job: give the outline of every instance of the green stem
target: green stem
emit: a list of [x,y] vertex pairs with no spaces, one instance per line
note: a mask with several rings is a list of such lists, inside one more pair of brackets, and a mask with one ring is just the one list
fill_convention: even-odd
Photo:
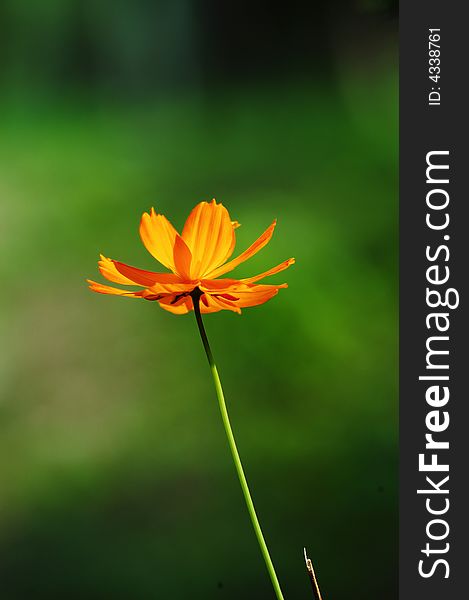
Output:
[[278,579],[260,525],[251,496],[250,492],[236,444],[228,414],[221,382],[205,330],[201,315],[199,303],[201,293],[193,295],[194,310],[200,334],[207,357],[214,382],[224,427],[235,466],[245,500],[254,530],[274,589],[278,600],[284,600]]

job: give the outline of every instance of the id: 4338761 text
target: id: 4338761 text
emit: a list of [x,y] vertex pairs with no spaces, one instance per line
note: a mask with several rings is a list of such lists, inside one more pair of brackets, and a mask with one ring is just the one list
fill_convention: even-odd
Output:
[[441,95],[439,83],[441,75],[441,67],[440,28],[436,29],[429,29],[428,42],[428,76],[431,83],[431,89],[428,96],[428,102],[429,106],[439,106],[441,102]]

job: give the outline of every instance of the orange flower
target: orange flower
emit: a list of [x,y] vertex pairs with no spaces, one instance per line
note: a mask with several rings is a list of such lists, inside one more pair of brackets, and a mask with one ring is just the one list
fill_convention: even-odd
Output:
[[101,274],[111,282],[143,288],[137,291],[112,287],[89,280],[90,289],[96,292],[157,301],[162,308],[175,314],[184,314],[193,310],[193,297],[199,297],[201,313],[212,313],[225,309],[240,313],[242,308],[262,304],[277,294],[280,288],[285,288],[288,284],[274,285],[261,285],[256,283],[263,278],[281,272],[294,263],[293,257],[257,276],[241,279],[219,278],[253,256],[271,240],[276,221],[246,250],[230,261],[235,245],[235,230],[240,224],[232,221],[226,208],[214,200],[210,203],[201,202],[191,212],[180,235],[164,216],[156,213],[152,207],[150,214],[144,212],[140,225],[140,236],[146,248],[154,258],[172,272],[161,273],[142,270],[102,256],[98,264]]

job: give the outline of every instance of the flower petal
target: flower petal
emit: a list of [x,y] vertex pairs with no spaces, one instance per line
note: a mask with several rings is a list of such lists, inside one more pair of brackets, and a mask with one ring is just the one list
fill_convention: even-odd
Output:
[[101,274],[107,279],[112,282],[127,285],[135,285],[135,282],[130,279],[119,272],[116,267],[113,260],[104,256],[105,255],[100,254],[100,259],[98,262],[98,267]]
[[291,258],[287,260],[272,268],[265,272],[253,277],[240,279],[240,281],[247,284],[254,283],[266,277],[273,275],[282,271],[286,269],[290,266],[295,263],[295,258]]
[[222,308],[240,312],[239,309],[258,305],[266,302],[278,293],[279,289],[287,287],[287,284],[275,285],[262,285],[246,284],[239,281],[231,280],[234,282],[223,289],[219,284],[224,280],[209,281],[205,280],[200,288],[205,294],[209,301],[211,307],[214,303]]
[[163,215],[159,214],[158,215],[152,207],[150,214],[146,213],[142,215],[140,226],[140,235],[143,243],[152,256],[167,268],[173,271],[175,270],[173,255],[173,251],[177,232],[169,221]]
[[157,295],[186,295],[191,293],[194,289],[195,285],[190,283],[171,283],[167,284],[157,283],[146,290],[144,295],[150,294]]
[[186,314],[192,310],[193,308],[192,298],[189,296],[187,296],[175,302],[174,303],[174,298],[168,297],[163,300],[159,302],[160,307],[174,314]]
[[112,287],[95,282],[91,280],[87,280],[90,289],[98,293],[105,294],[123,296],[137,298],[141,298],[144,292],[143,290],[137,291],[126,290]]
[[225,262],[232,254],[235,244],[235,236],[234,229],[240,224],[231,221],[228,211],[222,204],[217,204],[214,199],[211,203],[201,202],[192,210],[183,228],[182,236],[192,253],[191,278],[196,279],[203,276],[206,272],[211,271]]
[[158,273],[139,269],[111,259],[106,257],[101,254],[101,258],[98,264],[101,274],[110,281],[126,285],[138,285],[148,287],[153,285],[158,282],[163,283],[176,283],[181,279],[173,273]]
[[207,294],[203,294],[200,298],[200,307],[201,313],[206,314],[222,311],[223,307],[216,303],[212,301],[214,299]]
[[253,307],[265,303],[276,295],[281,288],[287,287],[286,283],[279,286],[256,286],[248,292],[234,292],[239,299],[233,302],[234,305],[240,308]]
[[227,263],[222,265],[206,274],[206,279],[213,279],[232,270],[240,264],[253,256],[264,247],[270,240],[276,225],[276,220],[271,224],[267,229],[251,246],[236,258]]
[[[275,274],[281,272],[296,262],[294,258],[290,258],[265,272],[253,277],[240,279],[228,278],[206,279],[199,280],[201,287],[205,289],[216,290],[226,290],[234,286],[238,286],[244,284],[252,284],[264,278]],[[285,287],[283,285],[275,287]]]
[[201,306],[201,313],[210,313],[217,312],[223,310],[229,310],[238,314],[241,314],[241,309],[231,302],[221,297],[206,294],[201,298],[206,298],[206,304],[202,302],[200,306]]
[[174,248],[173,252],[174,260],[174,269],[183,279],[187,280],[191,280],[191,272],[192,256],[191,252],[183,238],[177,234],[176,236]]

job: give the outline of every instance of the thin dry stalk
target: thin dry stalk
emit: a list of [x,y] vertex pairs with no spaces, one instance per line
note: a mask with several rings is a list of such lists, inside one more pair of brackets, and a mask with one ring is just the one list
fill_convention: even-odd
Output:
[[307,555],[306,548],[304,548],[304,555],[306,566],[311,583],[314,594],[315,600],[323,600],[315,573],[312,562]]

